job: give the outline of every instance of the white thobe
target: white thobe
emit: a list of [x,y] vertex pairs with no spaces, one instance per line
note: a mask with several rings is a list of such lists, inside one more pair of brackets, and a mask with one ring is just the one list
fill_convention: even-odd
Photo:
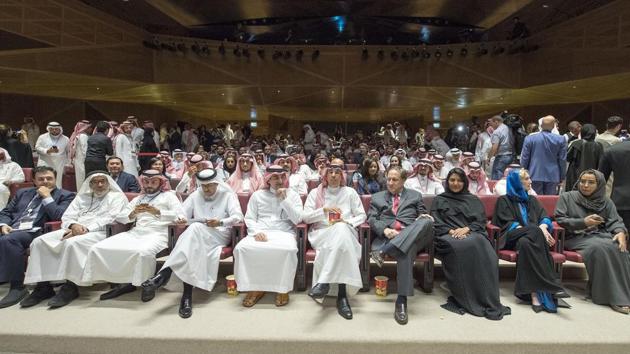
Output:
[[85,160],[87,149],[88,135],[84,133],[78,134],[77,140],[75,146],[75,156],[73,162],[75,174],[77,192],[79,190],[82,184],[85,179]]
[[385,155],[380,158],[380,160],[381,164],[386,168],[388,168],[389,164],[389,159],[390,161],[391,156],[387,155]]
[[[247,208],[245,219],[248,235],[239,242],[234,251],[234,269],[237,286],[239,291],[266,291],[282,293],[287,293],[293,289],[294,281],[297,265],[297,246],[295,225],[301,221],[302,203],[299,195],[291,190],[287,190],[287,197],[283,200],[278,199],[271,190],[264,189],[254,192],[251,196]],[[263,232],[269,239],[265,242],[255,240],[254,235]]]
[[449,170],[444,166],[439,170],[440,171],[434,172],[434,176],[437,176],[439,179],[444,180],[445,180],[448,174]]
[[40,129],[38,125],[34,123],[26,123],[22,125],[22,129],[26,131],[28,139],[28,142],[32,149],[35,149],[36,143],[37,140],[40,134]]
[[[200,188],[194,192],[185,200],[183,207],[186,217],[189,221],[194,220],[180,236],[175,246],[161,269],[171,268],[173,275],[166,285],[166,289],[175,290],[181,287],[182,281],[200,289],[211,291],[216,283],[221,253],[223,248],[231,243],[231,226],[243,220],[243,216],[236,194],[230,190],[219,187],[215,195],[211,200],[204,199],[203,192]],[[209,219],[217,219],[223,221],[223,226],[217,227],[209,227],[203,222]]]
[[413,171],[413,167],[411,163],[406,159],[401,161],[401,167],[405,170],[406,170],[408,174],[412,173]]
[[131,137],[136,151],[142,144],[142,143],[144,136],[144,129],[138,127],[134,127],[131,132]]
[[407,188],[412,189],[417,191],[424,195],[436,195],[440,194],[445,191],[442,183],[428,178],[428,176],[417,175],[417,176],[407,179],[403,185]]
[[199,145],[197,135],[191,130],[184,130],[182,133],[182,144],[185,152],[194,152],[196,147]]
[[298,194],[302,195],[306,195],[308,193],[306,181],[302,175],[298,172],[299,173],[291,174],[289,177],[289,186],[292,190]]
[[446,169],[447,173],[454,168],[462,168],[459,161],[455,162],[451,161],[446,161],[443,168]]
[[[105,226],[113,222],[117,216],[129,203],[124,193],[110,191],[102,198],[91,198],[91,194],[81,194],[74,199],[63,215],[61,229],[45,234],[34,239],[30,246],[30,255],[24,283],[29,284],[46,281],[55,281],[68,280],[80,285],[91,285],[82,281],[83,272],[90,249],[96,244],[106,238]],[[71,224],[79,224],[90,230],[86,234],[75,236],[62,241],[63,234],[69,229]]]
[[487,132],[483,132],[478,135],[477,141],[475,149],[475,159],[482,164],[484,171],[486,167],[486,160],[489,152],[492,147],[491,136]]
[[[305,223],[312,224],[308,234],[308,239],[311,245],[316,251],[313,269],[312,284],[322,283],[331,284],[329,295],[337,295],[338,284],[346,284],[348,294],[355,294],[362,286],[362,280],[359,265],[361,257],[361,246],[358,240],[358,232],[356,228],[366,221],[367,217],[360,198],[356,191],[349,187],[344,186],[334,189],[326,187],[324,206],[316,208],[318,189],[312,190],[309,194],[304,208],[303,219]],[[328,221],[328,216],[323,207],[336,207],[342,210],[341,217],[345,222],[338,222],[332,225]]]
[[191,178],[189,174],[188,173],[184,173],[180,181],[176,187],[175,189],[177,193],[190,193],[193,192],[189,190],[190,188],[190,184]]
[[[69,138],[61,134],[55,137],[48,133],[46,133],[39,136],[36,143],[36,150],[39,155],[37,166],[48,166],[56,170],[57,175],[56,182],[57,188],[62,188],[62,178],[65,166],[67,162],[67,152],[66,150],[69,143]],[[47,151],[53,146],[57,146],[58,152],[48,154]]]
[[5,208],[10,196],[10,192],[9,187],[4,183],[19,183],[24,182],[25,178],[23,171],[19,164],[12,161],[5,161],[0,163],[0,210]]
[[175,193],[171,191],[162,192],[156,196],[140,195],[133,199],[123,211],[117,216],[116,221],[123,223],[128,223],[132,221],[128,217],[138,204],[146,203],[160,210],[160,216],[155,216],[149,213],[141,213],[135,217],[136,224],[131,230],[110,237],[94,245],[89,251],[82,281],[87,284],[102,281],[117,283],[129,283],[138,286],[155,273],[156,255],[168,247],[168,225],[178,219],[185,219],[182,205]]
[[307,164],[303,164],[299,166],[298,173],[302,175],[302,176],[305,181],[310,179],[314,172],[313,171]]
[[131,136],[124,134],[118,134],[115,139],[114,144],[114,150],[116,156],[122,159],[124,168],[124,171],[136,177],[138,176],[138,170],[137,149],[136,145],[133,141]]
[[[506,179],[502,179],[498,181],[497,182],[494,187],[493,192],[494,195],[506,195],[507,191],[507,184]],[[528,192],[529,196],[530,195],[536,196],[537,194],[532,187]]]

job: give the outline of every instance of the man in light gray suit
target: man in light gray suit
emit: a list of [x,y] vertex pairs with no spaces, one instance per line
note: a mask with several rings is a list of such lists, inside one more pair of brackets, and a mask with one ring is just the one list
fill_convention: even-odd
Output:
[[395,307],[394,316],[399,325],[408,323],[407,306],[407,296],[413,296],[414,290],[413,268],[416,256],[419,251],[431,245],[433,240],[433,220],[425,207],[420,193],[403,187],[407,176],[406,171],[397,165],[387,170],[387,190],[377,193],[372,196],[369,214],[369,222],[371,231],[374,235],[371,256],[380,268],[383,263],[383,258],[387,255],[397,260],[397,272],[398,296]]

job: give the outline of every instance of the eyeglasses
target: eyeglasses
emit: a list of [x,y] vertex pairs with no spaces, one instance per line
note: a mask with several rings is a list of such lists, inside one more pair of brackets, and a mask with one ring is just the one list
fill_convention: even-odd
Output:
[[580,180],[579,183],[581,185],[596,185],[597,183],[596,181],[588,180]]

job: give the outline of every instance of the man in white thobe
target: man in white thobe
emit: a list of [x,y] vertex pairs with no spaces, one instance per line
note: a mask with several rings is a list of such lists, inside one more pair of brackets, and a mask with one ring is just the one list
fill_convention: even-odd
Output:
[[216,282],[222,248],[231,243],[231,227],[244,219],[237,196],[221,179],[216,170],[212,169],[204,169],[196,174],[199,188],[186,199],[183,206],[186,217],[190,225],[179,237],[173,250],[157,275],[142,283],[142,301],[147,302],[154,298],[156,290],[164,284],[168,290],[175,290],[183,283],[183,293],[180,303],[179,314],[183,319],[192,316],[192,288],[196,287],[211,292]]
[[462,168],[461,161],[461,150],[457,148],[450,149],[446,156],[446,161],[444,165],[447,171],[447,173],[454,168]]
[[433,172],[433,168],[431,160],[425,159],[421,159],[414,169],[414,173],[404,182],[404,187],[418,191],[423,195],[427,194],[430,195],[436,195],[444,192],[444,188],[440,179],[435,177]]
[[289,177],[289,187],[295,192],[301,195],[305,195],[308,193],[307,184],[305,179],[302,173],[300,173],[298,163],[294,158],[286,154],[280,154],[276,159],[274,163],[280,166],[282,166],[287,173]]
[[88,133],[92,123],[86,120],[80,120],[75,126],[74,131],[70,138],[69,150],[70,152],[69,157],[74,166],[76,185],[77,190],[79,190],[85,178],[85,160],[87,151],[88,137],[89,139]]
[[434,170],[434,175],[442,181],[446,179],[447,175],[450,170],[447,170],[446,166],[444,166],[444,157],[441,155],[437,154],[433,156],[433,160],[432,162]]
[[246,193],[250,194],[263,187],[264,182],[263,177],[258,170],[258,168],[253,155],[245,153],[239,157],[235,172],[229,177],[226,183],[237,193]]
[[27,132],[28,142],[32,149],[35,149],[35,145],[38,138],[40,134],[40,129],[33,117],[28,116],[24,118],[24,123],[21,128],[23,130]]
[[69,138],[63,134],[63,130],[61,126],[58,122],[50,122],[47,127],[47,133],[40,135],[36,143],[36,150],[39,156],[37,166],[48,166],[56,170],[57,177],[56,182],[57,188],[62,188],[62,178],[65,166],[67,162],[67,149],[69,142]]
[[124,171],[136,177],[138,176],[137,146],[134,141],[131,134],[133,125],[130,121],[124,121],[120,126],[121,133],[116,136],[114,140],[114,149],[115,155],[123,161]]
[[12,183],[20,183],[25,181],[25,176],[22,169],[18,163],[11,161],[11,157],[5,149],[0,148],[0,210],[5,208],[8,202],[10,195],[9,185]]
[[346,319],[352,319],[353,315],[347,297],[347,293],[354,295],[362,286],[362,280],[359,265],[361,257],[361,246],[358,240],[358,232],[356,228],[366,221],[367,217],[360,198],[354,189],[346,186],[344,174],[343,161],[337,159],[333,159],[322,175],[322,184],[310,192],[304,208],[303,221],[312,225],[308,233],[308,238],[311,245],[316,251],[316,255],[313,268],[313,286],[308,295],[315,299],[323,298],[327,295],[337,295],[337,309],[339,314]]
[[[52,297],[47,305],[52,308],[58,308],[68,304],[79,296],[78,285],[85,285],[82,281],[83,271],[90,248],[106,238],[105,228],[107,224],[113,222],[116,217],[128,204],[128,200],[120,188],[109,175],[101,171],[95,171],[88,176],[74,199],[63,215],[61,229],[43,235],[34,239],[30,246],[30,256],[24,283],[29,284],[38,283],[30,295],[21,302],[21,307],[30,307]],[[50,282],[59,282],[66,281],[56,295]]]
[[183,174],[181,179],[175,189],[177,193],[189,194],[194,192],[197,188],[196,173],[204,169],[212,167],[212,165],[209,161],[205,161],[201,155],[195,154],[189,159],[189,166],[187,167],[187,171]]
[[117,234],[98,243],[90,249],[82,279],[82,283],[89,284],[100,281],[119,283],[114,289],[101,295],[101,300],[111,299],[132,291],[144,281],[154,274],[156,263],[156,255],[168,247],[168,225],[174,222],[180,223],[185,221],[185,216],[180,201],[174,192],[169,190],[168,180],[157,170],[146,170],[142,175],[141,181],[142,189],[141,194],[132,200],[115,219],[119,222],[126,223],[135,222],[135,226],[129,231]]
[[297,265],[296,225],[300,222],[303,209],[300,196],[288,188],[286,173],[283,168],[277,165],[272,165],[264,172],[265,187],[253,193],[249,200],[245,217],[248,236],[242,239],[234,249],[234,269],[238,291],[249,292],[243,302],[244,307],[250,307],[256,304],[264,295],[268,291],[277,293],[275,302],[276,306],[285,306],[289,300],[288,292],[293,290],[294,281]]

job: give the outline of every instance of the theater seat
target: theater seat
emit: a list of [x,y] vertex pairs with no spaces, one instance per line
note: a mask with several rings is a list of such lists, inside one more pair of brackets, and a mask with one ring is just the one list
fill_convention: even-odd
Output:
[[496,184],[499,181],[495,180],[488,180],[486,181],[489,187],[490,191],[490,192],[494,192],[494,188]]

